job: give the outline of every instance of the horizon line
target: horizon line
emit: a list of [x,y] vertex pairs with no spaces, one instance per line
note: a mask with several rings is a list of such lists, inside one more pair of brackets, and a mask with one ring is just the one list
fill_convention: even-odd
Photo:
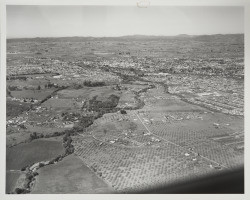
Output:
[[6,37],[6,39],[31,39],[54,38],[113,38],[130,37],[150,37],[171,37],[186,36],[190,37],[203,36],[223,35],[244,35],[244,33],[215,33],[213,34],[186,34],[168,35],[152,35],[134,34],[129,35],[113,36],[45,36],[27,37]]

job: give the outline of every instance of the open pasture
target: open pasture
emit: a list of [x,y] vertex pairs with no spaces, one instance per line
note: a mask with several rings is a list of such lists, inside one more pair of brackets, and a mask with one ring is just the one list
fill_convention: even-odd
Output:
[[120,96],[120,92],[114,91],[111,87],[107,86],[102,86],[104,87],[86,87],[79,89],[67,89],[59,91],[56,96],[55,96],[44,103],[44,106],[48,107],[68,109],[79,110],[81,109],[83,105],[91,99],[96,98],[97,101],[106,101],[111,95]]
[[75,106],[74,101],[73,101],[70,99],[63,99],[51,98],[49,99],[42,104],[43,107],[50,108],[57,108],[66,109],[70,110],[70,108],[74,108]]
[[137,92],[148,87],[148,84],[136,84],[136,80],[135,82],[132,83],[134,84],[123,84],[120,86],[127,88],[127,90],[135,92]]
[[60,98],[82,98],[83,100],[89,98],[93,98],[94,96],[107,97],[113,94],[117,95],[119,93],[115,91],[110,87],[108,86],[104,86],[102,87],[86,87],[79,89],[68,89],[62,90],[57,93],[59,99]]
[[119,100],[118,106],[116,107],[125,108],[132,108],[136,106],[137,105],[135,97],[135,94],[130,91],[125,91],[123,92],[122,93],[122,94]]
[[94,194],[99,193],[111,193],[115,191],[106,183],[102,180],[83,163],[81,159],[74,155],[70,155],[65,157],[62,161],[54,165],[45,166],[38,171],[39,175],[36,179],[35,185],[32,194],[64,194],[79,193],[77,194],[86,193]]
[[24,103],[17,101],[7,100],[6,105],[6,115],[7,119],[11,118],[16,117],[25,111],[29,109],[30,109],[31,104],[29,103]]
[[20,172],[16,171],[7,171],[6,174],[6,188],[5,192],[8,193],[12,192],[15,188],[16,183],[18,179],[20,176]]
[[6,169],[9,170],[11,169],[20,170],[21,168],[39,161],[46,161],[51,159],[63,153],[64,152],[64,148],[62,147],[62,143],[57,141],[51,141],[43,139],[39,139],[33,141],[29,143],[20,144],[16,146],[9,148],[7,148],[7,152]]
[[20,99],[35,99],[40,101],[44,99],[53,93],[55,91],[52,89],[47,89],[45,90],[30,90],[16,91],[12,91],[11,94],[13,97]]
[[19,130],[15,127],[8,127],[6,131],[7,131],[6,140],[6,146],[7,148],[24,142],[29,140],[30,136],[30,132],[25,130]]

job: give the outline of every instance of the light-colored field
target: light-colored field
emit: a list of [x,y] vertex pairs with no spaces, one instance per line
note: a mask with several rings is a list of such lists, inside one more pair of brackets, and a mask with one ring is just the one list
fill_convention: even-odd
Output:
[[64,109],[69,108],[73,107],[72,108],[76,107],[74,106],[74,102],[70,99],[57,99],[51,98],[42,104],[44,105],[42,106],[49,108],[59,108]]
[[81,89],[66,89],[58,92],[58,97],[61,98],[80,98],[85,99],[89,98],[90,99],[94,97],[95,96],[99,96],[99,98],[103,97],[104,98],[109,96],[112,94],[116,94],[117,96],[118,92],[116,91],[115,91],[108,86],[104,86],[102,87],[85,87]]
[[6,140],[6,144],[7,148],[12,146],[15,145],[22,143],[28,140],[30,136],[30,132],[25,131],[21,130],[17,130],[17,128],[11,128],[13,127],[9,128],[8,126],[7,131]]
[[39,175],[37,176],[34,188],[32,192],[34,194],[64,194],[79,193],[77,194],[86,193],[94,194],[97,193],[111,193],[115,191],[102,180],[98,177],[83,163],[81,159],[74,155],[70,155],[65,157],[62,161],[56,164],[47,166],[42,168],[38,171]]
[[130,91],[124,91],[121,96],[119,100],[119,102],[117,107],[124,108],[132,108],[136,106],[137,104],[135,97],[135,94]]

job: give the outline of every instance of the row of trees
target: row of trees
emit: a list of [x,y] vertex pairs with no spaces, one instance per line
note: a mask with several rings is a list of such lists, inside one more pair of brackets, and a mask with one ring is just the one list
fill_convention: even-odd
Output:
[[105,86],[106,85],[105,82],[97,81],[96,82],[88,81],[87,80],[83,82],[83,85],[89,87],[99,87],[97,86],[101,87],[99,86]]
[[63,146],[65,149],[65,155],[68,155],[73,153],[74,151],[74,146],[70,143],[72,143],[72,138],[71,138],[69,133],[67,133],[63,138]]

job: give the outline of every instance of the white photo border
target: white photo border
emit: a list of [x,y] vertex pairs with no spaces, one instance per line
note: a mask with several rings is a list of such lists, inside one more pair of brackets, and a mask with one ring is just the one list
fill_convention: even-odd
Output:
[[[0,0],[0,36],[1,38],[0,43],[1,47],[0,56],[1,63],[0,74],[0,109],[2,113],[0,117],[0,128],[1,132],[0,137],[0,156],[1,160],[0,165],[0,171],[1,175],[0,184],[0,199],[21,199],[26,200],[33,199],[59,199],[63,200],[70,199],[74,200],[83,199],[107,199],[111,200],[124,199],[151,199],[155,198],[160,199],[174,199],[179,200],[190,199],[194,200],[209,199],[217,200],[228,199],[226,200],[250,199],[249,189],[250,185],[249,175],[250,169],[250,160],[249,158],[250,154],[249,150],[250,138],[248,134],[250,132],[250,128],[248,123],[250,120],[249,113],[250,109],[249,100],[250,95],[249,92],[250,82],[249,78],[250,72],[250,14],[250,0]],[[5,182],[6,148],[6,6],[11,5],[65,5],[63,6],[72,5],[84,5],[131,6],[137,6],[137,2],[145,2],[149,2],[149,6],[244,6],[244,39],[245,51],[244,55],[245,63],[245,92],[244,100],[245,108],[244,122],[245,126],[245,155],[244,153],[245,161],[244,165],[245,167],[245,194],[168,194],[97,194],[99,195],[91,194],[48,194],[38,195],[34,194],[20,195],[11,195],[5,194]]]

